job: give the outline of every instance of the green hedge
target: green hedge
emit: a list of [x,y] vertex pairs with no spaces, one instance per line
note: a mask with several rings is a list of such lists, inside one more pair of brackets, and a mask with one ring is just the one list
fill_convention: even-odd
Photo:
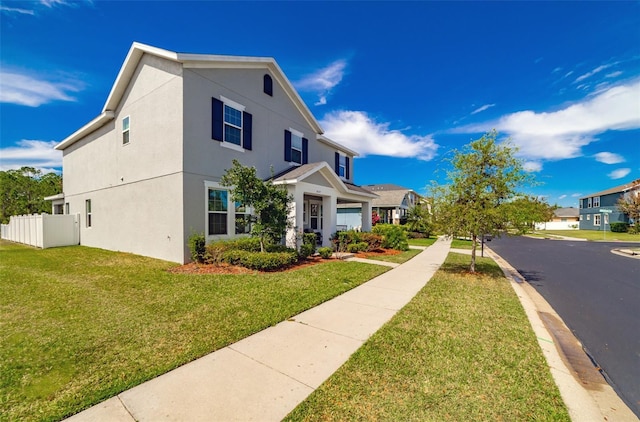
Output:
[[620,222],[614,222],[610,223],[610,228],[611,232],[624,233],[628,232],[629,228],[629,224],[628,223]]
[[266,252],[260,252],[260,243],[258,238],[241,238],[230,240],[213,242],[206,246],[205,262],[209,264],[215,264],[226,263],[256,270],[269,271],[274,270],[292,265],[298,261],[298,253],[294,250],[283,245],[279,245],[270,244],[266,245]]
[[382,235],[384,239],[382,245],[383,248],[405,251],[409,249],[408,241],[406,231],[402,226],[390,224],[379,224],[373,227],[373,233]]
[[317,249],[320,256],[324,259],[330,259],[333,253],[333,249],[329,247],[322,247]]

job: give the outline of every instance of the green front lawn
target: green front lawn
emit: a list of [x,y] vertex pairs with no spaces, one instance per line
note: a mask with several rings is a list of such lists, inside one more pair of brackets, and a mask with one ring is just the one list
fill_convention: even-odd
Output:
[[406,307],[377,332],[331,377],[288,416],[288,421],[344,421],[348,420],[409,421],[570,421],[569,416],[526,316],[515,293],[497,265],[489,259],[478,258],[477,268],[482,275],[472,276],[467,273],[470,256],[451,253],[441,269]]
[[412,238],[408,239],[408,244],[411,246],[422,246],[427,247],[431,245],[437,241],[437,237],[432,237],[428,238]]
[[376,260],[387,262],[396,263],[401,264],[409,260],[417,255],[422,252],[422,250],[414,249],[409,249],[411,250],[404,251],[398,254],[394,255],[374,255],[376,254],[367,255],[367,259]]
[[594,241],[633,241],[640,242],[640,234],[622,233],[618,233],[607,231],[604,234],[603,231],[581,230],[539,230],[534,233],[546,236],[544,235],[559,236],[564,236],[589,240]]
[[0,410],[0,420],[59,420],[165,372],[275,324],[340,294],[386,271],[387,267],[352,262],[332,261],[287,272],[234,275],[198,275],[174,274],[166,271],[177,264],[134,255],[78,246],[42,250],[0,241]]

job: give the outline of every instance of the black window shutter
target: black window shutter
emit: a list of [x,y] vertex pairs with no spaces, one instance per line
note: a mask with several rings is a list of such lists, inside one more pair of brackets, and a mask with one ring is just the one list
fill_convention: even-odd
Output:
[[345,167],[345,178],[348,179],[350,178],[350,159],[351,158],[347,157],[345,159],[346,164]]
[[219,141],[223,141],[223,102],[215,98],[212,98],[212,139]]
[[271,76],[267,74],[265,74],[263,78],[263,89],[264,93],[270,96],[273,96],[273,84]]
[[287,130],[285,130],[285,134],[284,153],[284,158],[286,162],[291,162],[291,147],[292,143],[291,138],[291,132]]
[[340,156],[341,155],[337,152],[335,152],[335,172],[338,176],[339,174]]
[[307,164],[308,162],[308,139],[306,138],[302,138],[302,164]]
[[252,150],[252,115],[249,113],[243,111],[243,148],[247,150]]

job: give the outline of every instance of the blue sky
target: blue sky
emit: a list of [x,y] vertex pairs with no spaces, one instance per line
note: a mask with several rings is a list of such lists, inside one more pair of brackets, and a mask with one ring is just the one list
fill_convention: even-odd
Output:
[[362,154],[354,163],[356,184],[395,183],[423,193],[432,180],[445,181],[446,159],[456,149],[494,128],[520,148],[519,155],[541,184],[526,191],[546,198],[553,205],[576,206],[578,197],[640,178],[640,2],[331,2],[89,1],[43,0],[26,2],[6,1],[0,2],[0,166],[3,170],[29,165],[46,170],[61,170],[61,154],[52,147],[99,114],[126,54],[134,40],[176,52],[274,57],[301,95],[329,137]]

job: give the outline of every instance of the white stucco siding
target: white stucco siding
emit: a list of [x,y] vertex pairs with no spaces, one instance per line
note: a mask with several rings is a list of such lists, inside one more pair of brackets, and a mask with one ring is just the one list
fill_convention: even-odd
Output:
[[[132,253],[182,263],[185,257],[185,241],[182,229],[183,212],[180,198],[182,190],[182,174],[175,174],[110,188],[68,196],[64,199],[70,203],[70,212],[81,214],[80,223],[80,240],[82,245]],[[91,200],[91,227],[87,227],[86,200]]]
[[[259,177],[266,178],[271,175],[271,165],[277,174],[291,165],[284,160],[284,131],[291,129],[301,132],[309,141],[309,162],[315,161],[312,144],[316,143],[316,134],[306,122],[300,112],[285,94],[274,78],[273,97],[263,93],[263,77],[268,69],[185,69],[184,78],[184,91],[185,153],[184,160],[186,172],[214,177],[220,177],[235,158],[245,165],[256,167]],[[252,115],[252,150],[241,152],[222,147],[220,142],[212,140],[212,97],[220,99],[221,96],[243,105],[246,111]]]
[[[144,55],[115,113],[115,117],[105,125],[63,151],[63,172],[65,199],[70,205],[70,213],[81,213],[81,244],[94,247],[130,252],[178,262],[184,262],[185,237],[183,231],[182,186],[182,82],[180,65],[152,56]],[[85,199],[92,199],[92,228],[86,227]],[[129,116],[129,144],[123,144],[122,119]]]

